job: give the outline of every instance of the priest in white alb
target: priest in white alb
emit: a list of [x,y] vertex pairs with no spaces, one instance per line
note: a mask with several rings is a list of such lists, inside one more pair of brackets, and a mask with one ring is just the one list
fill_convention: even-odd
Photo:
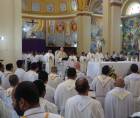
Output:
[[59,84],[63,81],[61,77],[57,74],[57,67],[53,66],[51,69],[51,72],[48,76],[48,83],[47,84],[54,88],[55,90]]
[[86,57],[84,52],[82,52],[82,53],[79,60],[80,60],[80,66],[81,68],[80,67],[81,72],[86,73],[87,67],[87,57]]
[[76,74],[76,70],[73,68],[69,68],[67,71],[67,75],[68,79],[60,84],[58,86],[56,89],[54,98],[55,100],[55,104],[57,105],[59,113],[62,115],[64,115],[65,111],[65,104],[66,102],[69,98],[74,96],[77,95],[77,91],[75,89],[75,84]]
[[97,100],[99,100],[101,103],[104,109],[104,100],[107,92],[111,90],[111,88],[112,90],[114,86],[114,82],[113,78],[109,77],[108,75],[110,71],[110,67],[107,65],[103,67],[102,70],[102,75],[100,75],[93,79],[91,87],[95,93]]
[[76,80],[76,82],[75,87],[78,93],[79,94],[75,96],[68,99],[66,103],[65,110],[65,118],[104,118],[104,114],[103,109],[99,101],[96,100],[88,96],[89,86],[87,79],[85,77],[81,77]]
[[132,64],[130,68],[130,69],[132,73],[124,78],[125,82],[125,85],[126,89],[132,93],[134,97],[135,103],[135,112],[136,112],[140,111],[140,108],[138,102],[137,104],[138,100],[138,99],[140,95],[140,88],[139,90],[140,86],[140,74],[138,72],[138,66],[136,64]]
[[65,52],[63,47],[62,46],[58,52],[57,51],[56,57],[57,61],[56,59],[57,62],[61,62],[63,58],[66,58],[67,56],[67,54]]
[[49,50],[44,56],[44,60],[46,64],[45,71],[48,73],[52,72],[51,71],[51,67],[54,66],[54,56],[51,50]]
[[130,91],[125,90],[125,84],[123,79],[117,79],[115,82],[115,88],[109,92],[107,94],[105,100],[105,118],[127,118],[133,114],[134,110],[134,101],[132,93],[128,92]]

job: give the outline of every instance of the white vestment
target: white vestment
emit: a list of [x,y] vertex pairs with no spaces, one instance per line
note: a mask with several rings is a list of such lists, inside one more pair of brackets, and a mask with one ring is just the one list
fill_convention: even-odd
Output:
[[102,61],[104,59],[104,55],[102,53],[98,53],[98,51],[95,55],[96,60],[98,61]]
[[41,98],[39,99],[40,103],[40,107],[44,109],[46,113],[47,112],[58,114],[58,110],[56,105],[50,102],[43,98]]
[[77,57],[75,55],[71,55],[71,57],[70,55],[68,60],[70,61],[77,62]]
[[44,56],[44,60],[46,64],[45,71],[48,73],[52,72],[51,71],[52,66],[54,66],[54,55],[51,53],[46,53]]
[[0,118],[11,118],[10,110],[6,107],[2,100],[0,98]]
[[111,78],[107,76],[103,75],[100,75],[102,76],[99,76],[94,79],[93,79],[91,87],[92,87],[93,91],[95,91],[95,93],[97,100],[99,100],[101,103],[104,109],[104,100],[107,93],[109,91],[112,89],[113,89],[114,85],[114,80]]
[[86,73],[87,67],[87,57],[85,56],[80,56],[80,68],[81,72]]
[[62,59],[67,57],[67,54],[63,51],[58,51],[56,55],[56,61],[57,63],[62,61]]
[[131,115],[133,114],[134,110],[134,100],[132,94],[123,88],[115,87],[114,89],[107,93],[105,100],[105,118],[127,118]]
[[104,114],[103,109],[100,103],[96,100],[91,98],[92,97],[84,96],[77,95],[73,97],[71,97],[71,98],[67,100],[65,108],[65,118],[104,118]]
[[5,71],[4,74],[4,76],[2,78],[2,86],[4,89],[8,89],[10,86],[9,80],[9,76],[13,75],[13,73],[9,71]]
[[46,88],[46,94],[44,98],[53,103],[54,103],[54,97],[55,89],[50,86],[50,85],[46,84],[45,86]]
[[46,116],[48,116],[48,118],[59,118],[63,118],[61,116],[56,114],[50,113],[47,114],[49,115],[45,115],[48,113],[45,113],[45,112],[42,108],[38,107],[37,108],[33,108],[26,111],[25,110],[24,117],[22,118],[47,118]]
[[87,60],[90,61],[95,61],[95,54],[90,52],[87,54]]
[[19,80],[19,82],[22,82],[24,78],[23,77],[25,73],[25,70],[21,68],[17,68],[15,72],[15,73],[17,76]]
[[35,63],[39,62],[39,56],[37,55],[33,56],[33,54],[30,58],[32,64],[33,63],[35,62]]
[[125,82],[125,85],[126,89],[132,93],[135,101],[135,112],[138,112],[140,109],[139,104],[138,106],[137,100],[140,95],[140,88],[139,90],[140,84],[140,74],[134,73],[133,73],[129,75],[124,78]]
[[60,76],[54,73],[50,73],[48,77],[48,83],[47,84],[56,89],[59,84],[63,81],[60,77]]
[[23,78],[25,78],[22,80],[27,81],[31,81],[32,82],[38,79],[38,75],[35,71],[29,70],[29,71],[25,73]]
[[6,92],[2,86],[0,86],[0,101],[1,99],[4,103],[6,100]]
[[75,89],[75,80],[69,79],[65,81],[58,85],[58,87],[56,89],[54,99],[55,97],[55,104],[56,104],[58,108],[58,110],[62,116],[63,114],[64,116],[65,104],[68,98],[69,99],[71,97],[76,95],[77,93]]
[[12,96],[12,92],[14,88],[12,87],[8,88],[6,91],[6,95],[8,96]]

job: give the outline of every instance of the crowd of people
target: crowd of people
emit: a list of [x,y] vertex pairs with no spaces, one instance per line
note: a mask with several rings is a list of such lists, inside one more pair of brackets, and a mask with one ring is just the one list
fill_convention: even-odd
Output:
[[95,59],[99,60],[104,58],[103,53],[96,53],[97,57],[93,59],[93,55],[90,53],[85,56],[84,52],[78,60],[75,54],[69,56],[68,61],[72,61],[66,71],[64,77],[59,74],[58,69],[63,58],[67,58],[67,55],[64,51],[62,47],[55,55],[54,57],[51,51],[44,55],[45,59],[47,59],[47,65],[45,62],[44,65],[45,69],[41,68],[37,60],[33,58],[30,64],[28,69],[25,70],[26,61],[22,60],[17,60],[16,65],[18,66],[14,70],[14,65],[11,63],[4,65],[0,62],[0,118],[20,118],[18,117],[27,118],[126,118],[130,117],[133,118],[140,117],[140,88],[139,90],[140,82],[140,77],[138,65],[132,64],[130,68],[131,74],[123,78],[118,76],[116,80],[109,76],[110,67],[107,65],[102,68],[102,74],[94,78],[90,78],[86,76],[86,72],[84,63],[87,59],[90,60],[95,61]]

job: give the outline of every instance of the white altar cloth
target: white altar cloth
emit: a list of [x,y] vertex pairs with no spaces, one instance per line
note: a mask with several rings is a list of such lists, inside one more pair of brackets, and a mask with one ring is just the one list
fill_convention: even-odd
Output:
[[103,66],[108,65],[111,67],[113,67],[114,70],[115,68],[115,73],[118,75],[123,77],[127,75],[129,71],[131,64],[137,64],[140,70],[140,62],[134,62],[128,61],[114,62],[93,62],[89,61],[88,63],[87,70],[87,76],[89,76],[93,78],[94,78],[99,75],[101,74],[102,68]]

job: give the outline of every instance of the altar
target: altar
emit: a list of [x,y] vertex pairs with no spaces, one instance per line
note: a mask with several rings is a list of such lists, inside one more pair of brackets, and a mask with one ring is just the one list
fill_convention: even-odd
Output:
[[116,74],[123,77],[127,75],[129,71],[131,64],[137,64],[140,70],[140,62],[125,61],[120,61],[122,62],[88,62],[87,71],[87,76],[91,76],[89,77],[94,78],[97,76],[101,74],[102,68],[103,66],[107,65],[111,67],[113,67],[113,69],[114,69]]

